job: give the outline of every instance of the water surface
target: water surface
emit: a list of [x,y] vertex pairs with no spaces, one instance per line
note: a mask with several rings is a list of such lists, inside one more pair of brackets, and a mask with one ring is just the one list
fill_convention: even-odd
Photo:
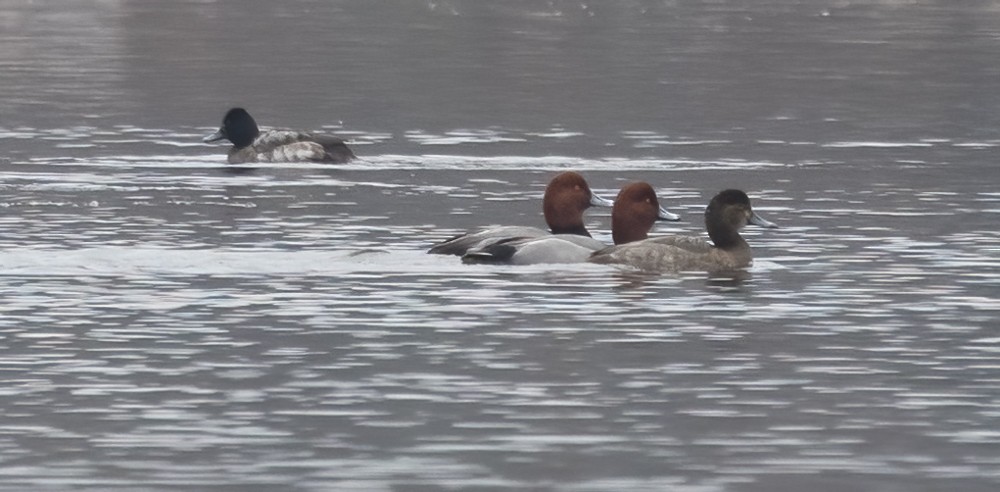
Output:
[[[432,2],[104,2],[77,5],[19,4],[0,7],[0,299],[0,490],[668,490],[685,491],[996,490],[1000,484],[1000,334],[1000,245],[997,175],[1000,9],[988,2],[734,3]],[[432,243],[470,228],[496,223],[541,225],[540,198],[548,178],[565,168],[582,172],[597,192],[612,197],[624,182],[647,179],[684,222],[658,227],[656,234],[701,234],[703,206],[722,187],[746,189],[758,211],[782,229],[746,229],[757,260],[744,274],[719,279],[696,273],[661,276],[595,265],[510,267],[469,266],[424,252]],[[262,124],[331,132],[349,138],[360,160],[343,166],[266,164],[236,168],[225,165],[225,147],[200,142],[236,104],[246,106]],[[598,238],[610,240],[608,210],[590,210],[586,224]]]

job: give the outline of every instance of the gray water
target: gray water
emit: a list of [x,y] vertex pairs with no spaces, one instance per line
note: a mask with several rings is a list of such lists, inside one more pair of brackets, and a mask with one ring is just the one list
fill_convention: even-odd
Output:
[[[839,2],[481,2],[255,1],[4,2],[0,13],[0,490],[338,490],[775,491],[992,491],[1000,489],[1000,194],[997,168],[1000,121],[1000,6],[994,2],[913,1]],[[654,275],[596,265],[474,266],[423,253],[434,241],[489,223],[541,225],[540,196],[549,177],[564,169],[578,170],[605,197],[632,179],[650,181],[666,206],[686,219],[653,232],[702,234],[701,213],[712,194],[726,186],[746,189],[757,211],[782,229],[746,229],[756,263],[740,276]],[[233,105],[246,106],[262,125],[330,132],[348,138],[360,159],[348,165],[271,164],[237,168],[225,165],[225,147],[200,143]],[[610,239],[608,210],[590,210],[586,224],[599,238]]]

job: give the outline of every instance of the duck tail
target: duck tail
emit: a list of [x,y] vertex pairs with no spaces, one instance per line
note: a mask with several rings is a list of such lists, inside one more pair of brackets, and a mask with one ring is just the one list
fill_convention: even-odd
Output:
[[471,241],[467,239],[468,234],[463,233],[450,238],[435,244],[428,251],[429,254],[435,254],[461,256],[467,252],[471,245]]
[[313,136],[313,140],[320,144],[323,148],[325,152],[324,160],[328,162],[339,163],[345,163],[357,158],[353,152],[342,139],[336,137],[324,135]]
[[479,249],[470,250],[461,257],[463,263],[468,264],[503,264],[508,263],[517,251],[517,248],[508,241],[489,245],[483,248]]

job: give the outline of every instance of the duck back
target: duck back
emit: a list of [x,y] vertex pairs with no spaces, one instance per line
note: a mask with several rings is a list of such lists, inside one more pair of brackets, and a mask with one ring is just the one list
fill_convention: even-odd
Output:
[[309,133],[287,130],[269,130],[261,133],[252,144],[258,162],[285,162],[308,161],[334,163],[344,163],[356,157],[341,139],[325,135],[315,136]]
[[642,270],[652,271],[675,272],[692,270],[707,271],[725,271],[746,267],[752,262],[750,247],[727,249],[716,248],[699,237],[687,236],[670,236],[656,238],[610,247],[594,253],[590,258],[591,262],[603,264],[626,264]]
[[585,262],[594,251],[607,247],[604,243],[591,237],[572,234],[557,234],[530,238],[513,238],[470,250],[462,256],[462,262],[468,263],[510,264],[517,265],[567,263],[578,263]]
[[460,256],[473,249],[482,249],[509,239],[534,238],[549,235],[549,232],[539,228],[520,226],[499,226],[468,234],[460,234],[434,245],[427,253]]

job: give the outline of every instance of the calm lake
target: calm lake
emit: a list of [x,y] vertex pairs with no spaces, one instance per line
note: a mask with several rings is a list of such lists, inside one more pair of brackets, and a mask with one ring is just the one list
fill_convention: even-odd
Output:
[[[668,491],[693,492],[1000,491],[1000,3],[940,0],[693,2],[657,1],[182,1],[97,0],[89,2],[3,2],[0,13],[0,491],[494,491]],[[578,170],[606,198],[630,181],[647,180],[682,222],[657,226],[653,234],[704,234],[703,211],[711,196],[725,187],[745,189],[758,212],[781,229],[745,228],[756,262],[739,276],[657,275],[599,265],[484,266],[424,253],[435,241],[491,223],[543,226],[540,198],[548,180],[562,170]],[[201,143],[233,105],[246,107],[261,125],[331,133],[346,138],[360,159],[345,165],[295,164],[226,165],[224,145]],[[610,241],[610,210],[592,208],[585,217],[596,238]]]

